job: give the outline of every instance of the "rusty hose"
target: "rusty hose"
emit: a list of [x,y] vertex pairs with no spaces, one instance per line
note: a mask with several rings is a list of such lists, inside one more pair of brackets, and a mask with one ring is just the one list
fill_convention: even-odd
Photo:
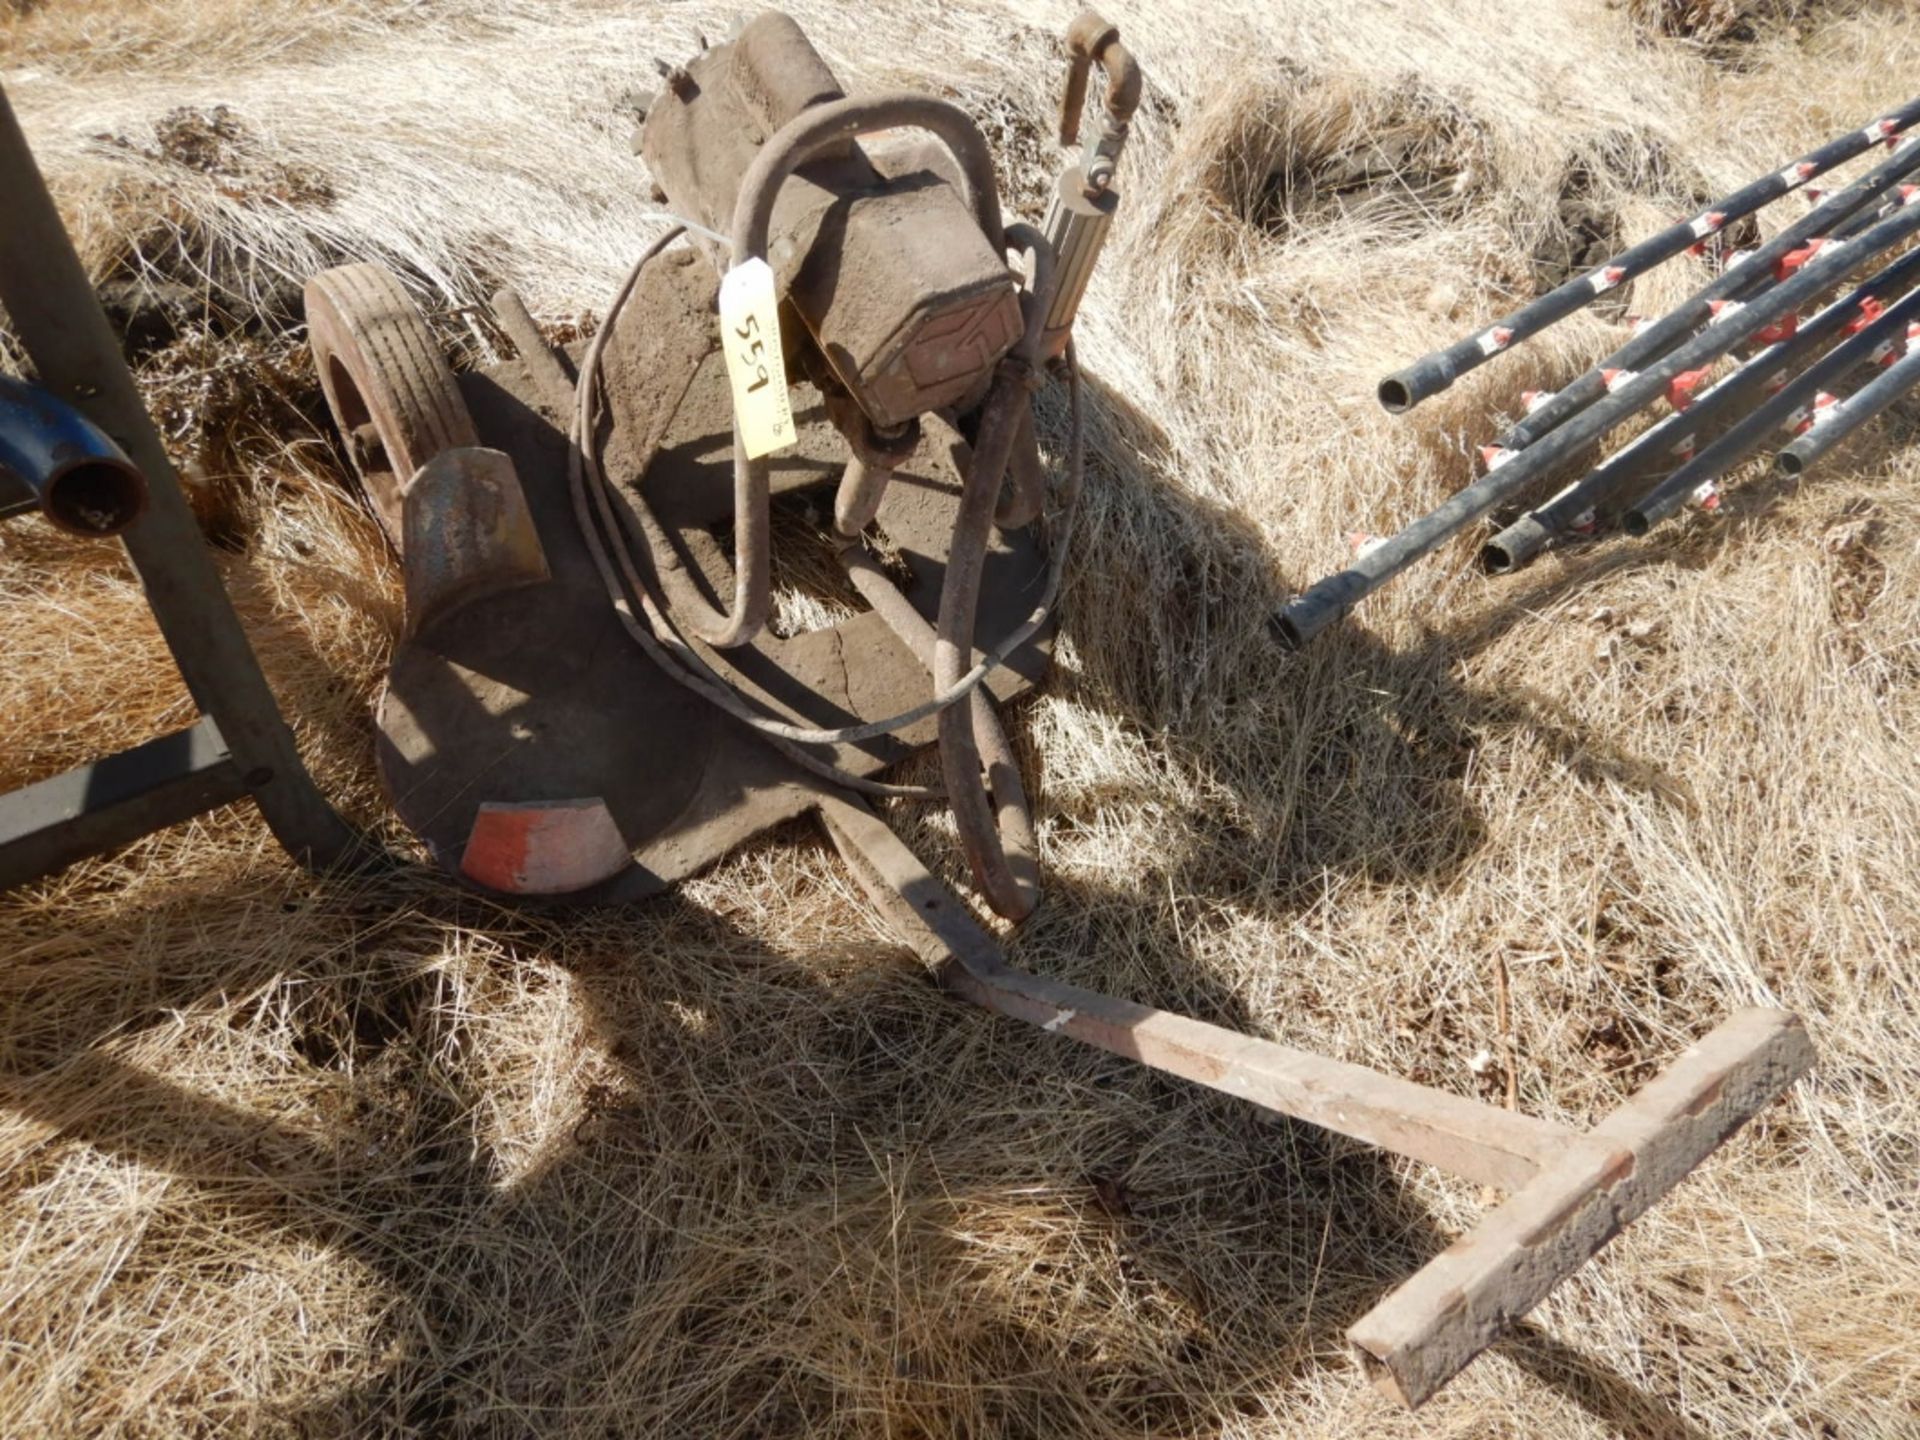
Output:
[[[637,643],[675,679],[785,750],[786,744],[831,745],[855,742],[898,731],[961,700],[1047,624],[1064,578],[1064,565],[1083,468],[1083,432],[1078,405],[1078,370],[1068,366],[1069,391],[1075,396],[1070,429],[1068,475],[1060,509],[1062,523],[1042,591],[1028,617],[950,689],[887,719],[834,729],[813,729],[777,720],[756,709],[732,690],[679,634],[672,615],[633,562],[611,507],[592,439],[597,408],[600,347],[591,344],[583,360],[570,437],[569,469],[576,491],[574,506],[612,604]],[[604,334],[618,316],[644,265],[683,232],[676,227],[654,243],[630,272],[601,327]],[[868,793],[909,794],[928,799],[937,792],[871,785],[807,757],[809,770]],[[650,537],[664,533],[636,492],[629,497]],[[637,597],[654,629],[640,625],[626,596]],[[612,542],[608,545],[588,524],[596,511]]]
[[[763,257],[778,187],[797,167],[822,150],[876,129],[912,126],[933,132],[956,156],[977,222],[997,254],[1006,250],[990,153],[975,124],[958,108],[930,97],[909,95],[834,102],[802,112],[763,147],[744,177],[733,217],[734,264]],[[1051,272],[1046,245],[1035,232],[1022,231],[1022,243],[1035,256],[1033,298],[1018,363],[1003,362],[983,409],[951,544],[931,657],[936,696],[955,692],[970,668],[980,581],[999,492],[1028,399],[1026,384],[1040,339]],[[1012,753],[985,697],[976,689],[968,705],[948,704],[939,713],[939,741],[947,794],[973,874],[995,910],[1017,920],[1032,912],[1039,895],[1031,826]],[[759,505],[756,518],[765,521],[765,475],[736,442],[736,496],[745,494]],[[885,479],[870,473],[855,480],[851,521],[869,502],[876,510]],[[986,732],[994,764],[983,776],[980,739]],[[900,637],[915,649],[920,627],[912,626]]]
[[[725,711],[766,732],[770,724],[750,708],[677,633],[637,569],[612,510],[593,440],[598,412],[598,385],[604,341],[647,264],[685,232],[678,224],[654,241],[634,264],[611,305],[606,320],[582,360],[579,382],[571,397],[565,396],[567,381],[558,364],[531,364],[564,412],[570,398],[572,418],[569,430],[568,478],[574,517],[620,623],[645,654],[671,679]],[[886,798],[934,798],[927,788],[885,784],[849,774],[802,749],[800,743],[780,733],[766,733],[767,742],[810,773],[850,790]],[[647,618],[643,624],[628,595],[636,597]],[[659,530],[649,511],[646,517],[650,537]]]

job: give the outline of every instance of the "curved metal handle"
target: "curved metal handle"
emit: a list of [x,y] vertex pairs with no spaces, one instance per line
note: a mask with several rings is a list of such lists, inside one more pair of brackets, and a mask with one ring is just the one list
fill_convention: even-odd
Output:
[[[765,257],[774,204],[782,184],[798,168],[822,152],[862,134],[901,128],[924,129],[945,143],[958,161],[968,204],[998,254],[1005,245],[990,151],[982,134],[966,114],[948,102],[906,91],[840,100],[809,107],[774,134],[762,148],[742,180],[731,227],[732,264]],[[747,643],[763,628],[770,602],[769,491],[765,462],[748,459],[736,427],[734,448],[735,578],[733,606],[725,612],[702,600],[680,618],[697,638],[720,649]]]
[[1086,169],[1088,184],[1103,188],[1110,178],[1143,93],[1143,75],[1136,60],[1120,41],[1119,30],[1093,10],[1083,11],[1072,23],[1065,38],[1071,62],[1060,117],[1060,142],[1064,147],[1077,143],[1092,64],[1099,63],[1107,79],[1102,132],[1089,147]]

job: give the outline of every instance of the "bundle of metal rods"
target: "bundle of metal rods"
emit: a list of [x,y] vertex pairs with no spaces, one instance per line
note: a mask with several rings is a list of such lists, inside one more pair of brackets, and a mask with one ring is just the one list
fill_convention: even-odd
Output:
[[1716,480],[1776,435],[1786,434],[1776,464],[1795,475],[1920,382],[1920,250],[1908,250],[1920,230],[1920,135],[1904,134],[1920,117],[1918,98],[1744,187],[1447,348],[1427,355],[1380,382],[1379,398],[1388,411],[1403,412],[1620,285],[1682,252],[1704,254],[1712,236],[1836,167],[1882,144],[1893,152],[1843,188],[1808,192],[1812,208],[1765,243],[1727,256],[1713,279],[1657,321],[1633,323],[1627,342],[1556,392],[1524,396],[1526,413],[1481,453],[1486,472],[1432,511],[1386,539],[1368,541],[1349,567],[1316,583],[1281,610],[1273,623],[1283,643],[1301,646],[1394,576],[1572,459],[1585,460],[1611,432],[1639,413],[1665,411],[1656,423],[1550,499],[1531,509],[1484,545],[1481,562],[1495,574],[1514,569],[1565,536],[1590,532],[1604,515],[1636,535],[1688,504],[1717,505]]

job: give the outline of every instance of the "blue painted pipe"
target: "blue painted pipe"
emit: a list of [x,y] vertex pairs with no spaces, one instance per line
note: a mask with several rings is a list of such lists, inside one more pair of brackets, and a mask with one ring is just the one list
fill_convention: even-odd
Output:
[[145,478],[114,441],[76,410],[40,387],[0,375],[0,470],[31,494],[53,525],[76,534],[95,537],[119,535],[143,513],[148,498]]

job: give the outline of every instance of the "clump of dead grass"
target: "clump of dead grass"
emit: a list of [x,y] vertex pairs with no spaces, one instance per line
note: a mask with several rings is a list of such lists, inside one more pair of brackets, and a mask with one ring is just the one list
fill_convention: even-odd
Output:
[[[1890,101],[1914,37],[1876,14],[1828,14],[1800,48],[1764,35],[1735,75],[1583,4],[1412,6],[1178,7],[1119,18],[1161,97],[1135,127],[1121,224],[1084,315],[1092,482],[1054,684],[1017,726],[1039,812],[1050,900],[1015,941],[1021,963],[1077,981],[1586,1122],[1738,1003],[1791,1004],[1814,1024],[1823,1066],[1416,1421],[1385,1409],[1338,1359],[1340,1328],[1479,1213],[1479,1197],[1416,1168],[954,1007],[904,961],[815,836],[779,833],[660,903],[607,914],[505,910],[417,874],[369,882],[301,877],[245,812],[223,812],[52,879],[0,904],[1,1415],[12,1433],[1415,1435],[1900,1434],[1914,1407],[1916,1034],[1909,962],[1920,927],[1920,651],[1920,469],[1897,427],[1864,439],[1803,487],[1750,486],[1717,518],[1563,555],[1497,586],[1471,578],[1465,541],[1304,657],[1278,656],[1264,624],[1279,595],[1338,563],[1346,530],[1389,528],[1458,485],[1519,388],[1573,372],[1618,339],[1607,316],[1588,315],[1397,421],[1370,402],[1378,373],[1531,292],[1574,174],[1628,240]],[[274,291],[338,257],[385,259],[483,357],[460,309],[506,278],[552,318],[596,307],[652,223],[615,113],[637,70],[725,27],[719,13],[492,1],[96,7],[56,1],[5,22],[7,82],[98,275],[155,273],[221,312],[204,330],[171,322],[146,376],[180,453],[230,480],[222,568],[324,789],[380,824],[366,716],[399,613],[379,538],[339,488]],[[16,524],[0,531],[8,785],[189,718],[164,652],[114,555]],[[990,117],[1016,195],[1040,194],[1058,61],[1003,13],[965,4],[897,13],[814,3],[798,17],[851,84],[936,87]],[[213,171],[168,157],[154,127],[226,105]],[[1642,282],[1634,307],[1658,311],[1698,279],[1679,263]],[[232,182],[279,167],[320,178],[327,201]],[[924,853],[951,863],[947,826],[912,810],[897,817]]]

